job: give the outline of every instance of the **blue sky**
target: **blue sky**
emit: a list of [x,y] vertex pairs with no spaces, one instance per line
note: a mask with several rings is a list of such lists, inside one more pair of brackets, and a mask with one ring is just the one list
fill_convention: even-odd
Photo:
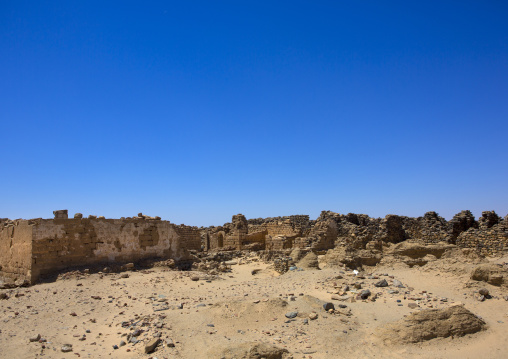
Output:
[[143,213],[190,225],[218,225],[230,220],[233,214],[242,213],[251,218],[305,213],[316,219],[321,210],[365,213],[377,218],[391,213],[418,217],[431,209],[448,219],[461,210],[470,208],[477,217],[484,210],[495,210],[504,217],[508,212],[508,3],[501,1],[429,1],[416,3],[404,1],[209,1],[151,2],[4,1],[0,2],[0,150],[2,155],[0,217],[19,218],[52,217],[52,210],[60,209],[115,218]]

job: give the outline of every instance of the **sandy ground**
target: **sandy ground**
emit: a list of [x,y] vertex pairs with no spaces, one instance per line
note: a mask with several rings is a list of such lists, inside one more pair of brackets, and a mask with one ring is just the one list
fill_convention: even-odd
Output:
[[[456,266],[432,263],[422,267],[409,268],[405,266],[373,267],[360,274],[365,279],[358,279],[352,271],[339,268],[293,271],[278,276],[265,262],[254,261],[241,265],[231,265],[231,272],[213,276],[200,272],[180,272],[161,267],[145,270],[107,274],[103,273],[70,275],[66,278],[25,288],[0,290],[8,294],[9,299],[0,300],[0,358],[219,358],[221,349],[238,343],[254,341],[264,342],[285,348],[296,358],[409,358],[508,358],[508,302],[503,299],[508,293],[505,289],[469,280],[469,265],[461,264]],[[400,319],[413,311],[425,308],[444,308],[458,303],[483,318],[487,324],[487,330],[459,338],[434,339],[421,344],[401,345],[386,345],[377,340],[374,334],[377,327]],[[346,284],[352,285],[360,281],[363,287],[380,294],[376,301],[340,301],[331,299],[333,293]],[[400,280],[406,288],[376,288],[372,284],[384,278],[391,284],[394,278]],[[336,306],[338,313],[327,313],[308,296],[331,302]],[[159,334],[162,341],[153,353],[145,354],[145,344]],[[474,292],[483,287],[489,289],[493,298],[479,303]],[[60,350],[64,344],[72,344],[72,351],[64,353]],[[288,319],[285,314],[298,311],[297,318]],[[418,303],[418,308],[409,308],[408,303]],[[312,312],[317,313],[317,319],[308,319]],[[39,333],[42,340],[30,342]],[[190,279],[195,275],[201,277],[197,282]],[[252,275],[252,269],[261,269],[257,274]],[[343,303],[347,308],[338,308]]]

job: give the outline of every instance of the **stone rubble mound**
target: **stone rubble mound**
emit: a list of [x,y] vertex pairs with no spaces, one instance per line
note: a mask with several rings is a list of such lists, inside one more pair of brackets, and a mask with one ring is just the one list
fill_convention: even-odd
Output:
[[486,282],[492,285],[499,286],[508,286],[508,269],[500,265],[494,264],[480,264],[472,270],[471,277],[472,280],[481,281]]
[[385,326],[377,330],[376,335],[383,341],[388,344],[398,344],[417,343],[437,338],[458,337],[478,332],[486,327],[484,321],[462,306],[457,305],[444,309],[428,309],[413,313],[403,319]]
[[222,351],[218,350],[209,354],[209,358],[226,359],[282,359],[290,357],[288,350],[265,343],[253,342],[246,342],[248,343],[233,344],[223,349]]

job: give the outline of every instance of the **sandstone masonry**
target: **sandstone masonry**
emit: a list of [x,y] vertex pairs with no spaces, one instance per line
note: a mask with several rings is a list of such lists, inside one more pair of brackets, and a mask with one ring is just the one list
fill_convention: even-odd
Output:
[[41,275],[53,273],[59,270],[75,266],[133,262],[150,258],[159,258],[181,260],[189,258],[188,250],[201,250],[201,240],[199,230],[194,227],[183,226],[145,216],[117,219],[93,218],[67,218],[67,211],[54,211],[55,219],[7,220],[0,221],[0,276],[16,279],[26,279],[34,283]]

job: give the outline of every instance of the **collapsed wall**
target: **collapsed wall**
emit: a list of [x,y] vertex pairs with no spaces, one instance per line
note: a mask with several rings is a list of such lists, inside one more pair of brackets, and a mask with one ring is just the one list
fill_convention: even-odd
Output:
[[9,221],[0,230],[0,275],[16,279],[26,279],[33,282],[43,275],[74,266],[135,262],[143,259],[158,258],[181,260],[187,259],[189,250],[201,250],[200,232],[195,228],[182,225],[178,226],[166,221],[145,218],[145,216],[119,219],[91,218],[79,218],[69,219],[56,212],[55,219],[42,219]]
[[[501,255],[508,252],[508,216],[503,219],[492,211],[484,212],[477,222],[470,211],[462,211],[448,221],[435,212],[427,212],[421,217],[415,218],[390,214],[382,218],[372,218],[367,215],[350,213],[346,215],[324,210],[316,220],[309,220],[309,216],[304,215],[251,219],[247,220],[243,215],[235,215],[232,222],[218,227],[211,227],[203,229],[204,246],[206,250],[256,249],[279,250],[298,248],[315,250],[319,251],[339,247],[351,250],[360,250],[372,247],[381,248],[381,243],[391,243],[395,244],[405,241],[426,245],[436,244],[442,242],[456,245],[460,247],[475,249],[481,255]],[[238,230],[239,225],[242,229],[241,234]]]

